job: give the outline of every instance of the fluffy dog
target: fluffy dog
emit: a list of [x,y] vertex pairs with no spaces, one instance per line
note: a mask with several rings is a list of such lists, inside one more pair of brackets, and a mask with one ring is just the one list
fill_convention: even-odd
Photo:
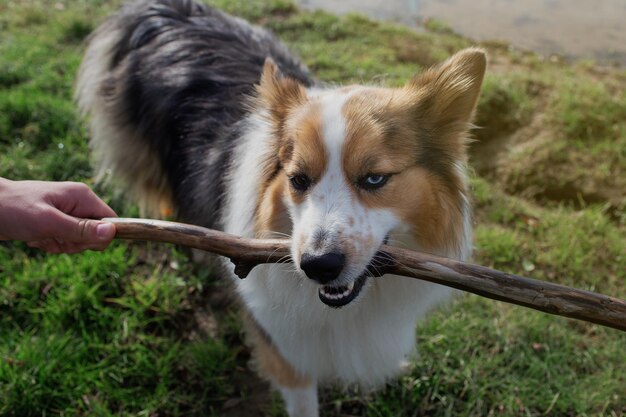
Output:
[[471,251],[471,215],[467,197],[466,140],[485,70],[485,55],[480,49],[466,49],[396,89],[354,85],[330,89],[316,82],[305,68],[270,32],[210,7],[187,0],[155,0],[130,3],[93,33],[78,77],[77,98],[81,111],[89,117],[92,146],[100,175],[110,171],[127,183],[149,214],[171,206],[179,220],[249,237],[290,236],[292,264],[259,265],[246,280],[232,279],[242,302],[260,371],[281,391],[290,416],[317,416],[317,383],[328,381],[373,386],[396,374],[415,347],[415,321],[452,294],[446,287],[394,276],[371,278],[368,273],[376,266],[378,248],[387,240],[414,249],[463,260]]

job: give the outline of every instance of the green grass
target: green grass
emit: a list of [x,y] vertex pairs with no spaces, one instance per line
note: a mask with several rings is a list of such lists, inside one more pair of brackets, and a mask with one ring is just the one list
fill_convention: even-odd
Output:
[[[0,416],[96,415],[155,416],[250,415],[259,407],[264,415],[282,415],[279,399],[267,395],[268,387],[253,378],[238,316],[224,296],[230,292],[218,275],[192,262],[187,252],[164,246],[117,242],[105,252],[55,256],[43,254],[21,244],[0,243]],[[483,265],[626,298],[626,172],[626,73],[619,70],[599,70],[590,63],[575,65],[542,62],[538,57],[486,43],[491,63],[477,115],[477,141],[472,148],[472,161],[478,172],[472,180],[475,209],[475,262]],[[620,416],[626,414],[625,333],[472,296],[463,296],[419,325],[417,335],[421,356],[413,361],[409,373],[376,393],[327,389],[322,392],[323,415],[416,416]],[[25,0],[0,2],[0,176],[12,178],[92,181],[85,130],[72,104],[72,87],[87,35],[120,1],[86,1]],[[294,48],[320,79],[330,83],[368,82],[401,85],[414,73],[471,44],[440,22],[430,22],[424,34],[375,22],[358,15],[338,17],[321,12],[301,12],[287,0],[219,1],[219,6],[271,28]],[[136,215],[137,211],[109,188],[97,190],[121,215]]]
[[186,255],[155,248],[116,244],[104,254],[88,253],[75,256],[48,256],[32,252],[22,246],[0,246],[0,262],[3,266],[0,277],[0,358],[0,415],[34,416],[46,411],[52,414],[89,414],[95,411],[111,415],[123,410],[134,415],[151,415],[156,412],[171,415],[214,411],[233,391],[229,378],[238,350],[229,348],[222,339],[183,336],[195,302],[199,304],[203,286],[212,284],[202,281],[203,274],[178,265],[188,265]]
[[534,110],[533,96],[535,91],[539,88],[534,81],[518,74],[495,75],[487,74],[484,81],[475,125],[482,127],[474,133],[477,139],[483,141],[496,140],[502,136],[510,134],[528,123]]
[[[558,84],[552,92],[546,110],[545,118],[548,128],[518,147],[519,151],[511,154],[500,176],[507,191],[542,201],[555,200],[569,201],[580,206],[580,203],[607,203],[614,216],[621,216],[626,209],[626,92],[623,85],[611,86],[608,82],[574,77]],[[528,170],[529,163],[536,169]]]

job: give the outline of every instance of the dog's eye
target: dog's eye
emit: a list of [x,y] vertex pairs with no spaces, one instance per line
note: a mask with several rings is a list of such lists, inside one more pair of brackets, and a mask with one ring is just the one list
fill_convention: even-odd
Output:
[[305,191],[310,187],[311,183],[311,179],[307,176],[303,174],[300,174],[289,177],[290,182],[293,188],[298,191]]
[[363,177],[358,182],[360,187],[367,190],[374,190],[380,188],[385,185],[391,175],[375,174],[370,174]]

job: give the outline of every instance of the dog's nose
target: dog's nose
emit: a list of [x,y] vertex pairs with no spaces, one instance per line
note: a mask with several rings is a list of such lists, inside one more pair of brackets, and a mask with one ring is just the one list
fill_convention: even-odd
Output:
[[341,272],[345,263],[345,255],[338,252],[330,252],[319,256],[306,253],[302,255],[300,264],[301,268],[309,278],[317,281],[322,284],[325,284],[335,279]]

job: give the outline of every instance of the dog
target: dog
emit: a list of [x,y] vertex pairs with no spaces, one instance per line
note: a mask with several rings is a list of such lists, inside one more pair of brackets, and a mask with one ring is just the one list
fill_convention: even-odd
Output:
[[461,260],[468,259],[472,245],[471,215],[466,171],[468,134],[486,68],[485,52],[476,48],[463,49],[444,62],[416,76],[400,88],[352,85],[332,88],[319,83],[289,50],[266,30],[211,7],[188,0],[154,0],[129,3],[92,33],[78,76],[76,96],[80,111],[89,120],[90,138],[99,178],[111,173],[128,185],[147,214],[157,215],[172,209],[175,219],[247,237],[290,237],[292,263],[257,266],[244,281],[236,278],[231,264],[226,267],[247,317],[245,321],[259,370],[281,392],[289,416],[318,416],[317,385],[328,382],[376,387],[398,373],[415,348],[415,321],[452,295],[451,288],[391,275],[373,278],[381,246],[384,242]]

